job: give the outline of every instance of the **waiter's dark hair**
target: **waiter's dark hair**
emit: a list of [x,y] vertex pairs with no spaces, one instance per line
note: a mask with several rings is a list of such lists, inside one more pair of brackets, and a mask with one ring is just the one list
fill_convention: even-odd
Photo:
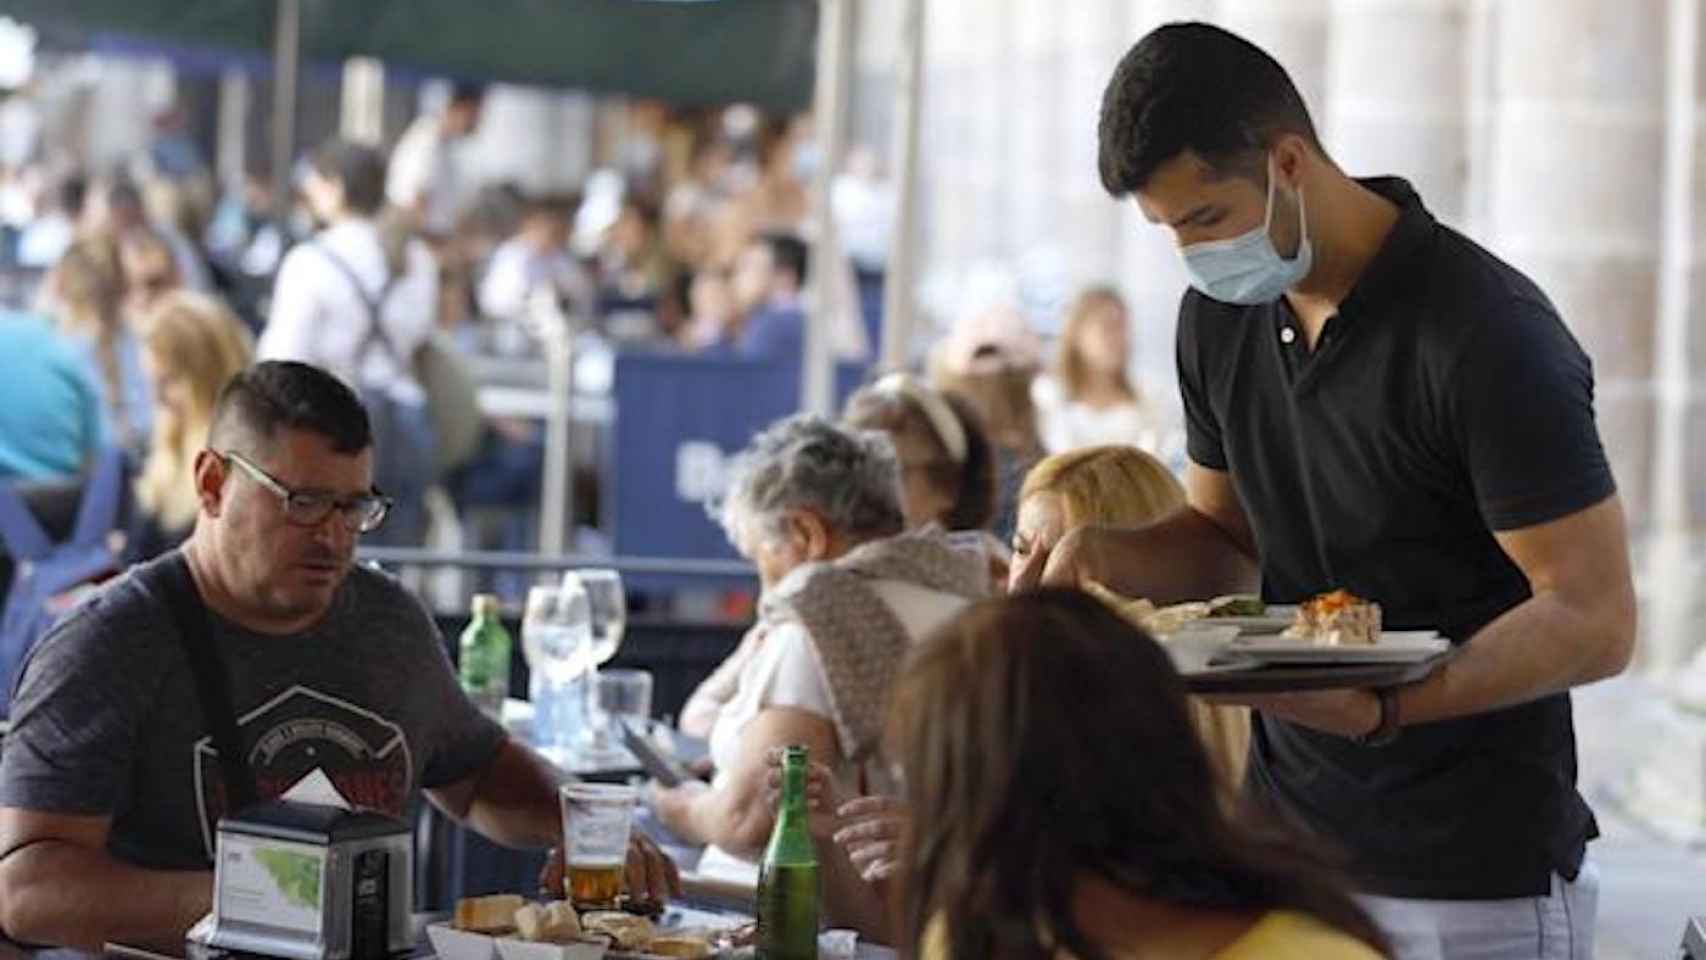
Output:
[[1079,880],[1092,877],[1136,898],[1231,913],[1294,910],[1385,952],[1385,938],[1313,851],[1269,822],[1259,829],[1228,811],[1230,797],[1215,775],[1188,713],[1184,684],[1158,643],[1086,593],[1053,588],[982,602],[967,609],[916,648],[896,680],[884,735],[890,757],[899,761],[912,825],[902,843],[903,943],[915,947],[933,922],[944,924],[949,957],[1051,957],[1065,952],[1090,960],[1108,956],[1077,922],[1072,899]]
[[1265,182],[1263,154],[1280,134],[1299,134],[1320,152],[1321,145],[1307,107],[1286,71],[1274,58],[1249,41],[1219,27],[1201,23],[1178,23],[1161,26],[1143,37],[1120,61],[1104,91],[1098,127],[1098,168],[1103,187],[1117,199],[1142,189],[1161,165],[1189,150],[1217,172]]
[[326,438],[335,452],[354,455],[372,445],[371,425],[366,410],[357,395],[337,377],[317,367],[294,361],[263,361],[235,375],[223,388],[216,402],[209,431],[208,445],[216,451],[245,450],[270,443],[281,429],[309,430]]

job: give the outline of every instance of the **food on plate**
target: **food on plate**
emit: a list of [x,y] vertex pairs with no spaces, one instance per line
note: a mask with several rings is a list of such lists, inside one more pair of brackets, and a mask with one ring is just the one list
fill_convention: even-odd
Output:
[[1259,596],[1248,594],[1234,594],[1217,597],[1209,601],[1208,618],[1235,617],[1260,617],[1266,613],[1266,604]]
[[1207,618],[1209,612],[1209,604],[1205,602],[1193,601],[1160,608],[1143,620],[1142,625],[1152,634],[1173,634],[1188,624]]
[[646,918],[618,911],[600,911],[588,913],[580,917],[581,927],[586,933],[601,934],[611,939],[614,946],[624,950],[634,950],[644,946],[654,938],[655,932],[653,923]]
[[515,929],[515,915],[526,904],[521,896],[512,893],[460,899],[457,903],[452,924],[458,930],[490,934],[507,933]]
[[686,958],[706,958],[712,955],[711,945],[705,940],[697,937],[685,936],[665,936],[652,939],[646,946],[644,952],[651,955]]
[[1086,592],[1100,600],[1124,618],[1152,634],[1163,635],[1175,633],[1187,624],[1206,618],[1210,612],[1211,605],[1206,602],[1196,601],[1181,603],[1158,609],[1148,599],[1124,597],[1096,581],[1088,581],[1084,588]]
[[750,922],[740,926],[718,932],[713,936],[719,947],[723,949],[735,949],[751,946],[756,943],[757,933],[757,922]]
[[549,904],[526,904],[514,913],[514,925],[519,937],[524,940],[540,942],[565,943],[577,940],[582,932],[579,918],[572,906],[566,902],[554,902]]
[[1370,646],[1378,643],[1381,633],[1381,610],[1378,604],[1359,598],[1345,590],[1340,589],[1314,597],[1300,605],[1294,625],[1284,632],[1285,637],[1309,642],[1317,646]]

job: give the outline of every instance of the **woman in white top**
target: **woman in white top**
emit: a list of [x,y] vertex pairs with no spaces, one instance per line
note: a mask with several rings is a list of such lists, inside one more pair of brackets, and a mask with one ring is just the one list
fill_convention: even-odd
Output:
[[1039,413],[1039,431],[1045,448],[1052,454],[1097,445],[1131,445],[1157,456],[1164,456],[1165,426],[1153,404],[1132,384],[1127,369],[1130,353],[1128,309],[1116,291],[1106,287],[1092,287],[1079,295],[1068,312],[1052,373],[1033,382],[1033,397]]
[[[693,695],[684,713],[683,728],[709,733],[716,775],[712,784],[654,791],[651,802],[661,822],[684,840],[754,863],[772,831],[773,813],[765,798],[768,753],[780,746],[804,743],[847,789],[880,790],[889,787],[886,768],[874,761],[889,687],[907,649],[989,588],[981,553],[956,548],[938,528],[904,534],[896,458],[889,438],[806,415],[782,421],[758,436],[735,463],[722,519],[733,543],[757,565],[764,590],[759,619],[734,655]],[[842,853],[827,844],[819,853],[825,870],[825,910],[831,921],[887,938],[882,914]]]
[[397,501],[383,528],[366,538],[371,542],[418,545],[424,532],[423,494],[433,472],[434,444],[424,391],[414,369],[414,355],[432,333],[437,315],[437,266],[424,244],[410,238],[393,218],[379,219],[384,199],[385,163],[377,149],[335,139],[316,151],[303,188],[315,216],[328,225],[311,240],[294,247],[285,257],[276,278],[269,321],[257,345],[258,359],[303,361],[333,372],[361,394],[375,422],[375,484]]

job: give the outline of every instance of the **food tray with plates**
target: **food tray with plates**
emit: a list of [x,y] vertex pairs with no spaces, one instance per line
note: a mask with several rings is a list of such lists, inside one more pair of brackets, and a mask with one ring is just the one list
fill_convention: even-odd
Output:
[[1279,635],[1240,635],[1224,647],[1221,656],[1256,660],[1265,665],[1388,664],[1410,664],[1427,660],[1450,649],[1451,643],[1434,630],[1420,631],[1382,631],[1377,643],[1365,645],[1324,645]]
[[1225,653],[1202,669],[1181,674],[1187,689],[1194,694],[1223,695],[1283,693],[1344,689],[1377,689],[1408,685],[1425,680],[1452,658],[1456,651],[1449,647],[1425,658],[1398,662],[1264,662],[1241,654]]

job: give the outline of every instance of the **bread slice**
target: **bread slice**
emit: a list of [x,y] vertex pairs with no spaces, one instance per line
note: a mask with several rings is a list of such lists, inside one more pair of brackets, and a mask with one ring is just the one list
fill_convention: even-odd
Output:
[[651,921],[645,918],[618,911],[601,911],[589,913],[580,918],[583,930],[588,933],[602,934],[612,939],[616,947],[625,950],[634,950],[644,946],[654,938],[654,927]]
[[578,916],[571,905],[565,902],[555,902],[548,904],[526,904],[514,913],[515,928],[520,938],[529,941],[559,943],[572,942],[580,936],[581,928]]
[[492,934],[509,932],[515,929],[515,915],[525,904],[523,898],[514,894],[499,894],[489,896],[460,899],[456,906],[453,922],[455,928],[466,931]]

